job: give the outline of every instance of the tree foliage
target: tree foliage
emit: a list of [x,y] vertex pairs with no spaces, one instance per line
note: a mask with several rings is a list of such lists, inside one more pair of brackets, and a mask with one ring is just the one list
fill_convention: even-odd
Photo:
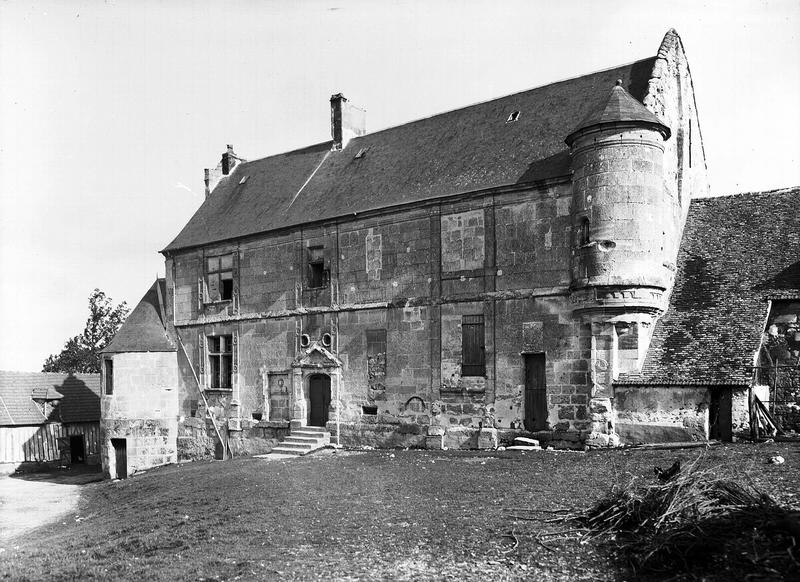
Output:
[[59,354],[52,354],[45,360],[42,372],[100,373],[100,353],[109,343],[130,312],[125,301],[114,307],[112,299],[96,287],[89,297],[89,314],[83,332],[67,340],[63,349]]

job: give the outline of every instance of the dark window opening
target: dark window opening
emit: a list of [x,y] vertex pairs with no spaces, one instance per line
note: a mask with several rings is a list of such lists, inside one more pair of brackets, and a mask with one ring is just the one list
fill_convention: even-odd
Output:
[[198,409],[198,400],[190,400],[189,403],[190,414],[189,415],[190,417],[194,417],[197,415]]
[[509,116],[507,119],[506,123],[509,123],[517,121],[520,115],[520,111],[513,111]]
[[105,394],[109,395],[113,394],[113,360],[109,359],[104,359],[105,377]]
[[579,246],[587,245],[590,241],[590,224],[589,219],[584,217],[581,220],[579,228]]
[[462,376],[485,376],[486,371],[485,360],[484,315],[463,315],[462,320]]
[[253,412],[251,415],[253,420],[257,421],[261,421],[263,417],[263,413],[261,412]]
[[308,266],[308,286],[311,288],[323,288],[328,286],[329,278],[329,271],[325,268],[324,251],[324,247],[310,247],[308,250],[309,257]]
[[206,258],[206,271],[207,301],[211,302],[232,300],[233,294],[233,254],[214,257]]
[[362,413],[366,415],[377,415],[378,411],[378,407],[376,406],[362,405]]
[[210,378],[210,388],[215,389],[231,389],[232,385],[232,335],[208,337],[209,372]]

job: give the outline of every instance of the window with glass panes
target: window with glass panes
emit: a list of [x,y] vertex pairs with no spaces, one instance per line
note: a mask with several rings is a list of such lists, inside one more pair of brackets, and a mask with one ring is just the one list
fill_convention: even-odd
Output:
[[213,389],[231,389],[232,385],[232,366],[233,360],[232,335],[224,335],[222,336],[210,336],[207,338],[208,342],[208,359],[209,387]]
[[231,300],[233,296],[233,254],[221,255],[223,256],[209,257],[206,260],[206,285],[207,295],[206,300],[210,302],[217,301]]

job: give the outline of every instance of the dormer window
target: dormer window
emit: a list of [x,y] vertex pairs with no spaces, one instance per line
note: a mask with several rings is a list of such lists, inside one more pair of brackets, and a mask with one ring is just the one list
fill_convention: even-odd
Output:
[[367,147],[366,147],[359,149],[359,150],[354,157],[354,159],[359,159],[365,156],[367,152],[370,149]]
[[517,121],[519,117],[521,112],[517,110],[512,112],[511,113],[507,119],[506,123],[516,122]]

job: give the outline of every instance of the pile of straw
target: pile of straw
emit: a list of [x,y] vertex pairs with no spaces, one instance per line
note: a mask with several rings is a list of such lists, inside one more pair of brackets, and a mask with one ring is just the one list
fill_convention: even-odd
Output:
[[720,478],[715,471],[700,469],[700,459],[666,483],[641,484],[634,481],[624,488],[614,491],[577,518],[589,531],[588,538],[599,537],[616,545],[621,557],[637,574],[660,573],[674,577],[682,572],[696,576],[704,572],[710,572],[713,578],[724,579],[732,573],[761,573],[779,580],[784,574],[799,575],[800,543],[800,516],[783,508],[743,477]]

